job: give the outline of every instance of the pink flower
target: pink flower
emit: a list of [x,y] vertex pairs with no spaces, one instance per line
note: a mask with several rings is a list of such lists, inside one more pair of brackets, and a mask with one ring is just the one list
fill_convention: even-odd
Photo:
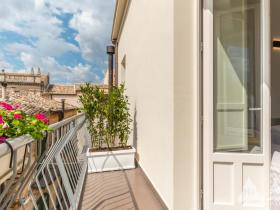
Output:
[[21,107],[21,105],[19,104],[17,104],[13,106],[15,107],[13,108],[17,109]]
[[7,110],[14,110],[14,107],[13,106],[9,104],[4,102],[0,102],[0,106]]
[[15,114],[13,115],[14,119],[21,119],[22,117],[22,115],[20,114]]
[[4,122],[3,116],[0,115],[0,124],[3,124]]
[[0,143],[4,143],[7,139],[7,137],[1,136],[0,139]]
[[40,120],[46,119],[46,117],[43,113],[39,113],[35,115],[35,119],[36,118]]

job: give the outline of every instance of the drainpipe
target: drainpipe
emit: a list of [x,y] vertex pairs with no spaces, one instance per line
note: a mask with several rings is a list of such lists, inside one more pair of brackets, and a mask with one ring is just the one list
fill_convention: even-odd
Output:
[[110,46],[107,46],[108,62],[108,78],[109,82],[108,80],[109,87],[112,87],[113,85],[113,67],[114,57],[113,59],[115,52],[115,47],[113,45],[109,45]]
[[118,42],[116,42],[115,47],[115,86],[118,86]]

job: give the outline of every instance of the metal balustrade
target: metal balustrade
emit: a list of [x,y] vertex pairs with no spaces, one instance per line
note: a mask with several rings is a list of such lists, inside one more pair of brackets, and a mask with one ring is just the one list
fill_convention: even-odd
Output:
[[[34,141],[31,137],[27,136],[23,136],[9,142],[13,149],[13,156],[11,156],[11,151],[9,147],[5,144],[1,144],[0,151],[1,168],[3,173],[1,173],[0,180],[1,180],[2,186],[0,197],[0,209],[9,209],[16,196],[16,193],[20,187],[20,186],[27,174],[32,163],[32,154],[31,147]],[[8,166],[11,159],[12,163],[10,169]],[[8,170],[4,170],[5,168],[9,168]]]
[[[62,209],[77,209],[87,168],[87,164],[86,151],[88,146],[89,136],[86,126],[84,115],[79,115],[55,124],[50,127],[54,130],[49,135],[46,142],[43,142],[39,150],[43,153],[40,159],[30,171],[25,182],[21,187],[18,194],[21,205],[22,208],[27,210],[32,209]],[[44,149],[48,152],[42,152]]]

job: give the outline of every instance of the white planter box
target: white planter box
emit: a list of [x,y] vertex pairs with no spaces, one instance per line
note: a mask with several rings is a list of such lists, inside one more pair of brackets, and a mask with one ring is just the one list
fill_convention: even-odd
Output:
[[115,151],[95,152],[90,152],[88,148],[87,154],[88,160],[88,171],[89,173],[96,172],[100,172],[116,170],[129,169],[135,168],[135,152],[136,152],[135,148],[131,148],[133,149],[119,150]]

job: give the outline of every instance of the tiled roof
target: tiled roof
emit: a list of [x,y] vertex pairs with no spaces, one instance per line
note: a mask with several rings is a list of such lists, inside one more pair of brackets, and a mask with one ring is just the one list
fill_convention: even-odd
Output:
[[65,85],[55,84],[51,84],[49,87],[49,91],[50,93],[59,94],[76,94],[74,85]]
[[[8,92],[6,101],[14,105],[18,104],[19,106],[20,104],[20,108],[29,114],[35,114],[41,112],[45,113],[52,112],[61,111],[62,107],[61,103],[54,100],[44,98],[38,93],[34,93],[26,91],[23,91],[19,92],[14,92],[16,93]],[[73,106],[65,103],[65,110],[73,110],[77,108]]]
[[[49,93],[54,94],[76,94],[77,91],[80,91],[81,87],[82,86],[87,84],[85,83],[78,83],[74,84],[53,84],[49,85],[49,90],[48,88]],[[106,89],[107,87],[107,85],[103,85],[91,83],[91,85],[100,87],[101,88]]]
[[[108,85],[100,84],[90,83],[90,85],[99,87],[99,88],[103,89],[107,89],[108,87]],[[74,83],[76,91],[80,91],[81,90],[81,86],[85,86],[87,84],[85,83],[76,83],[75,85]]]

